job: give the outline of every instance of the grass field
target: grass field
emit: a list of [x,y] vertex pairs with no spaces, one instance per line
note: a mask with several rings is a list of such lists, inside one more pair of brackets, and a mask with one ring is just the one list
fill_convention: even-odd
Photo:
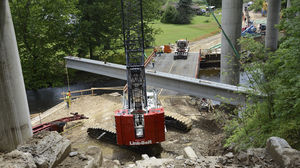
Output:
[[[192,23],[187,25],[167,24],[162,23],[158,21],[153,24],[153,27],[161,30],[160,34],[156,35],[155,46],[158,46],[171,43],[172,44],[174,44],[177,40],[186,38],[190,41],[196,41],[210,36],[215,34],[219,32],[219,29],[216,22],[215,21],[212,16],[208,17],[204,16],[195,16],[192,21]],[[218,20],[222,19],[221,18],[221,15],[217,15]]]

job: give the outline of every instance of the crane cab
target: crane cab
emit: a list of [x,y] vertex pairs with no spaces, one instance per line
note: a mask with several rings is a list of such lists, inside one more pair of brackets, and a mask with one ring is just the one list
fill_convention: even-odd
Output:
[[117,137],[117,145],[147,145],[159,143],[165,141],[165,131],[164,112],[164,108],[157,108],[155,109],[151,109],[146,113],[136,114],[130,113],[128,109],[122,109],[115,112],[115,121]]
[[117,110],[115,113],[115,121],[117,137],[117,143],[120,145],[147,145],[159,143],[165,141],[165,127],[164,110],[162,107],[158,107],[157,98],[157,94],[154,90],[153,92],[147,92],[147,96],[148,108],[145,110],[135,111],[131,111],[127,109],[127,105],[124,105],[124,109]]

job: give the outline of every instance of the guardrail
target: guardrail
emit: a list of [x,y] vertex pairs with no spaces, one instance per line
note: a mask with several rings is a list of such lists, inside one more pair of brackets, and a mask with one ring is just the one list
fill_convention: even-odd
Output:
[[[70,92],[71,94],[71,98],[78,98],[84,95],[93,95],[91,96],[95,95],[95,93],[94,95],[95,91],[100,90],[117,90],[121,91],[124,89],[121,87],[105,87],[101,88],[94,88],[81,90],[73,91]],[[64,100],[66,96],[66,94],[69,92],[63,92],[61,94],[63,97],[59,99]],[[79,95],[76,95],[77,94]]]

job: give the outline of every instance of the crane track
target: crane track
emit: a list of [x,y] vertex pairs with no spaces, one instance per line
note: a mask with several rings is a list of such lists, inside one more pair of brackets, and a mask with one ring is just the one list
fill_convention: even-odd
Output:
[[176,113],[165,111],[165,123],[167,127],[172,127],[178,129],[182,131],[187,132],[192,129],[192,121],[191,119],[177,113]]
[[[186,132],[190,130],[192,126],[192,120],[179,114],[170,112],[165,112],[165,121],[166,127],[172,127],[180,130]],[[116,131],[111,129],[99,128],[88,128],[87,133],[88,131],[88,135],[92,138],[100,141],[104,141],[111,144],[117,145],[117,140]],[[120,147],[131,150],[135,152],[143,154],[144,153],[145,153],[152,156],[159,156],[162,152],[165,154],[165,153],[169,153],[167,151],[163,151],[163,150],[160,144],[154,144],[152,145],[131,146],[120,146]]]

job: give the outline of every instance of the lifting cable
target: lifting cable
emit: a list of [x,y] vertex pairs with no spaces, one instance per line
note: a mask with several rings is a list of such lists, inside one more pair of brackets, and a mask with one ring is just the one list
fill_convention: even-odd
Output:
[[70,91],[69,77],[67,66],[65,66],[66,75],[67,77],[67,81],[68,91]]
[[222,27],[220,23],[216,17],[213,11],[209,5],[207,1],[208,0],[203,1],[205,2],[207,7],[208,7],[209,11],[213,16],[219,27],[222,31],[223,34],[228,42],[230,46],[233,50],[237,58],[240,59],[240,55],[236,48],[234,46],[231,41]]

